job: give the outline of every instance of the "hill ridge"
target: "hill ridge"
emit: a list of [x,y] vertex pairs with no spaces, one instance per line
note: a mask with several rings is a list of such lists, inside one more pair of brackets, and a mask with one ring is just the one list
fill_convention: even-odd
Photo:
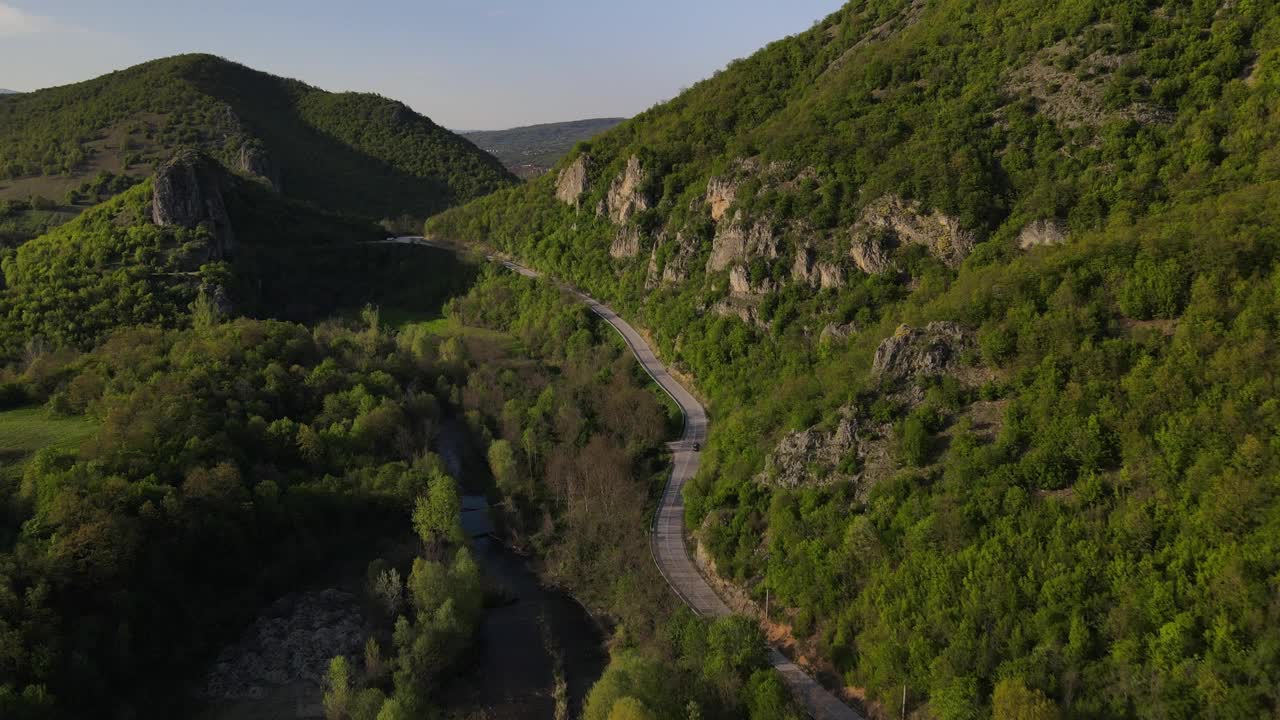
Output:
[[503,130],[467,131],[460,133],[476,144],[497,157],[513,172],[525,179],[539,176],[553,166],[578,143],[592,138],[625,121],[625,118],[591,118],[563,122],[545,123],[511,128]]
[[233,170],[263,177],[290,197],[369,218],[424,217],[463,200],[472,199],[515,181],[492,157],[402,103],[371,93],[330,93],[301,81],[275,76],[207,53],[161,58],[78,83],[0,98],[0,200],[18,201],[41,195],[47,203],[75,211],[75,203],[93,202],[112,193],[85,193],[78,190],[97,176],[144,177],[182,146],[199,147]]

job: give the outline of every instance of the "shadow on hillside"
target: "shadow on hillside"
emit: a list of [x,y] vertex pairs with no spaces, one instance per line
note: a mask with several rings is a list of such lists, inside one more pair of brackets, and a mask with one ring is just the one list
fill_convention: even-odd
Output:
[[[198,89],[228,104],[247,129],[266,143],[267,154],[278,168],[283,191],[288,197],[306,199],[324,209],[345,211],[368,217],[393,217],[404,214],[421,216],[442,210],[458,201],[454,192],[443,179],[420,177],[396,168],[385,161],[362,152],[314,127],[300,114],[296,103],[311,88],[297,81],[272,76],[232,63],[213,64],[196,62],[184,74]],[[422,121],[415,116],[404,122]],[[367,122],[366,117],[352,122]]]

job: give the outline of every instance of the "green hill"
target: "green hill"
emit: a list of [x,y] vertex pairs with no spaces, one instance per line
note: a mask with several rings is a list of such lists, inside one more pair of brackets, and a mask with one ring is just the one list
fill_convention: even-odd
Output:
[[460,133],[481,148],[498,158],[509,170],[523,178],[537,177],[552,167],[579,142],[590,139],[624,122],[626,118],[600,118],[527,126],[495,131],[469,131]]
[[[181,147],[194,146],[214,156],[230,168],[265,180],[288,196],[334,210],[369,218],[424,217],[457,203],[478,197],[515,180],[491,156],[398,102],[370,94],[326,92],[298,81],[276,77],[210,55],[183,55],[150,62],[73,85],[0,98],[0,229],[11,244],[48,229],[81,206],[102,200],[149,173]],[[32,216],[28,211],[47,213],[58,209],[61,215]]]
[[371,221],[319,211],[312,205],[285,198],[259,182],[231,173],[210,157],[187,150],[161,166],[158,173],[47,234],[26,243],[4,259],[0,297],[0,361],[18,357],[33,342],[43,347],[90,349],[114,329],[138,325],[189,327],[200,312],[311,321],[371,303],[389,303],[406,310],[436,308],[448,294],[465,288],[470,276],[448,252],[426,252],[405,246],[368,244],[385,236]]
[[1064,3],[870,0],[850,3],[808,31],[775,43],[575,150],[550,174],[432,218],[427,233],[489,244],[607,299],[650,331],[661,350],[711,400],[712,435],[700,475],[686,492],[687,522],[723,576],[771,603],[801,644],[887,716],[899,716],[904,684],[909,708],[944,718],[1029,717],[1030,705],[1072,717],[1253,717],[1275,711],[1280,641],[1274,595],[1280,414],[1277,356],[1280,238],[1280,8],[1267,3],[1154,4],[1137,0],[1082,0]]

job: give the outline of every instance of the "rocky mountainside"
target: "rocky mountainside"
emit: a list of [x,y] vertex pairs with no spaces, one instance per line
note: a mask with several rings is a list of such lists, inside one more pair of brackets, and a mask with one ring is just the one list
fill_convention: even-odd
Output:
[[48,205],[74,208],[103,200],[128,182],[99,182],[104,178],[144,178],[182,147],[198,148],[244,176],[254,177],[294,199],[366,218],[425,217],[452,205],[475,198],[514,182],[514,178],[492,157],[399,102],[371,94],[326,92],[298,81],[273,76],[209,55],[183,55],[150,62],[82,83],[0,98],[0,201],[9,203],[0,220],[32,195]]
[[[427,223],[428,234],[491,245],[611,302],[649,331],[667,360],[694,378],[715,416],[706,461],[686,492],[687,521],[719,570],[759,600],[767,593],[803,649],[886,716],[899,716],[905,683],[910,711],[943,718],[1020,717],[1018,705],[1071,716],[1190,717],[1212,707],[1243,716],[1269,713],[1276,699],[1256,687],[1276,681],[1279,616],[1265,599],[1280,562],[1247,554],[1275,542],[1266,528],[1280,510],[1266,474],[1280,471],[1280,452],[1261,438],[1279,425],[1276,268],[1280,253],[1280,8],[1262,3],[1153,3],[1142,0],[1090,0],[1068,3],[866,0],[849,3],[802,34],[779,41],[578,148],[544,177],[441,214]],[[1225,621],[1218,599],[1226,586],[1239,615]]]
[[527,126],[495,131],[470,131],[460,133],[481,148],[498,158],[510,171],[525,179],[537,177],[556,165],[579,142],[588,140],[624,122],[626,118],[598,118]]

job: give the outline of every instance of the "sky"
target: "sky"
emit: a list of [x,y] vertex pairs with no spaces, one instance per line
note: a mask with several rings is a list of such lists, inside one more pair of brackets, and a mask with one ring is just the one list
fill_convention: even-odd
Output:
[[367,0],[363,2],[323,0],[0,0],[0,87],[23,91],[80,81],[152,59],[187,52],[208,52],[333,91],[372,91],[400,100],[446,127],[461,130],[495,129],[584,118],[634,115],[776,39],[800,32],[844,4],[841,0]]

